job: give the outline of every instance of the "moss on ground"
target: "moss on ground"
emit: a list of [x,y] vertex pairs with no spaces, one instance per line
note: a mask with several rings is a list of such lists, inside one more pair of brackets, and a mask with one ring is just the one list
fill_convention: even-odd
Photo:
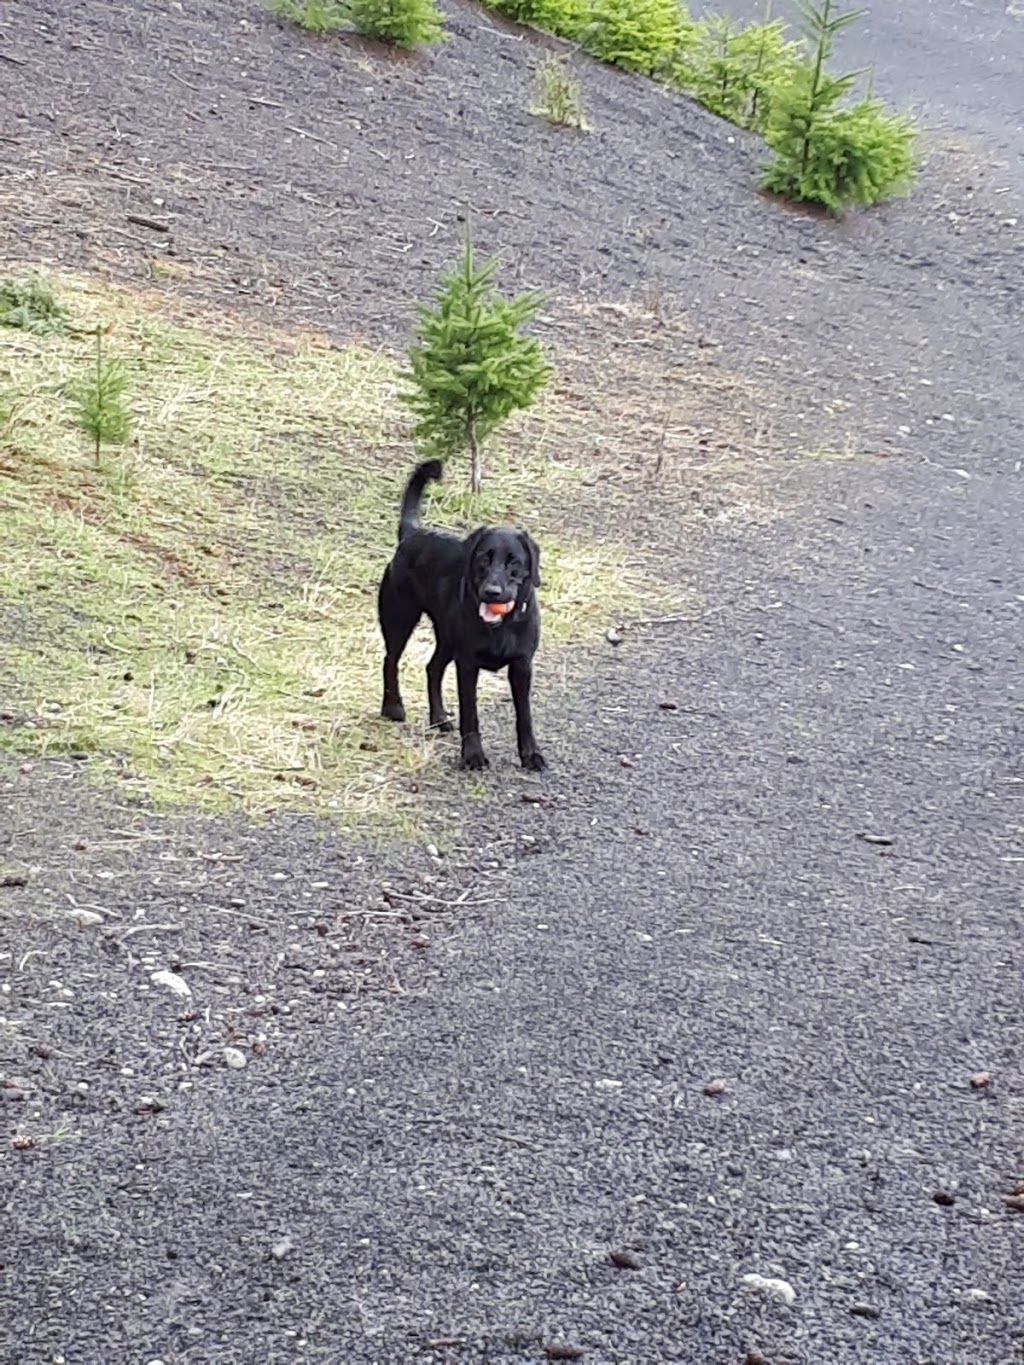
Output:
[[[220,808],[336,810],[347,819],[400,812],[416,802],[417,776],[443,761],[421,724],[393,727],[378,721],[380,649],[375,613],[375,587],[393,546],[399,493],[413,459],[394,360],[380,351],[231,325],[222,318],[175,322],[149,298],[71,276],[51,281],[68,312],[68,330],[46,335],[0,327],[0,509],[5,532],[0,567],[0,681],[4,697],[0,747],[25,757],[62,753],[90,754],[95,772],[119,776],[161,802]],[[454,527],[509,518],[531,529],[544,545],[546,650],[598,635],[605,622],[652,598],[629,547],[575,533],[551,536],[548,525],[585,524],[586,489],[554,397],[513,429],[478,500],[463,492],[459,470],[431,497],[429,521]],[[67,398],[68,385],[90,370],[94,326],[110,327],[105,353],[128,366],[136,439],[126,450],[106,452],[98,469]],[[404,666],[411,713],[420,716],[429,631],[423,626]]]

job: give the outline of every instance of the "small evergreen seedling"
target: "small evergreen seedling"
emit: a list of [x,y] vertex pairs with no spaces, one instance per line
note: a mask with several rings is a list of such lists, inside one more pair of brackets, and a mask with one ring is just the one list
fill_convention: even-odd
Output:
[[467,227],[461,262],[442,279],[433,307],[420,305],[416,340],[409,350],[410,386],[400,397],[418,419],[412,436],[425,452],[443,458],[468,450],[471,457],[471,488],[478,493],[482,483],[482,451],[486,442],[514,411],[529,407],[549,378],[551,372],[537,340],[520,335],[520,329],[535,316],[543,297],[536,293],[525,293],[508,301],[495,294],[494,279],[499,265],[495,257],[478,266],[474,260],[470,231]]
[[309,32],[318,33],[328,33],[337,31],[349,22],[348,6],[338,0],[271,0],[271,9],[277,14]]
[[798,45],[786,42],[784,26],[780,20],[771,21],[769,4],[764,23],[738,29],[728,17],[708,15],[695,26],[693,41],[681,54],[672,74],[673,83],[684,89],[707,108],[737,125],[762,132],[769,116],[772,91],[792,77],[800,64],[801,50]]
[[553,124],[585,130],[587,126],[583,117],[579,81],[568,72],[564,62],[554,55],[550,55],[543,60],[538,68],[536,102],[530,109],[531,114],[545,119]]
[[586,0],[483,0],[488,7],[512,20],[565,37],[574,37],[578,31],[587,8]]
[[436,43],[442,40],[443,34],[440,15],[433,0],[270,0],[271,8],[278,14],[310,32],[331,33],[349,25],[368,38],[408,48]]
[[357,31],[367,37],[406,48],[435,44],[443,40],[441,17],[433,0],[347,0],[348,16]]
[[849,108],[839,108],[839,101],[853,89],[860,72],[831,77],[825,69],[836,33],[863,15],[864,11],[835,15],[832,11],[833,0],[822,0],[819,9],[807,2],[801,6],[812,56],[787,83],[773,91],[773,105],[764,136],[776,157],[764,170],[763,187],[793,200],[821,204],[835,214],[850,204],[870,205],[907,189],[913,178],[914,132],[909,120],[889,112],[871,95]]
[[671,65],[678,51],[690,42],[693,26],[678,0],[593,0],[579,34],[582,44],[593,57],[626,70],[649,75],[662,75]]
[[128,386],[128,377],[121,362],[104,359],[102,346],[103,328],[96,327],[96,360],[93,374],[75,386],[72,393],[78,423],[95,444],[96,468],[100,467],[101,447],[105,445],[122,446],[131,434],[132,419],[123,399]]

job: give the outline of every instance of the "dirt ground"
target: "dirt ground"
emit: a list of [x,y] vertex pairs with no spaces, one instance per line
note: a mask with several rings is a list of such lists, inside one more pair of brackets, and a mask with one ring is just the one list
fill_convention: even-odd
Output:
[[[0,1361],[30,1365],[246,1365],[253,1361],[713,1362],[717,1365],[1017,1365],[1022,1356],[1019,1218],[1022,1023],[1019,998],[1020,520],[1022,221],[1005,160],[959,130],[927,128],[921,181],[911,200],[836,224],[757,197],[758,144],[664,90],[577,59],[591,134],[565,134],[526,113],[543,41],[454,0],[440,51],[399,61],[355,40],[305,38],[253,3],[18,0],[0,6],[0,255],[4,264],[60,265],[136,282],[183,311],[209,307],[398,349],[470,211],[479,247],[503,252],[507,280],[552,291],[542,324],[580,415],[579,442],[595,473],[632,493],[635,523],[701,577],[709,610],[699,625],[654,626],[578,661],[548,685],[541,714],[554,764],[542,786],[500,761],[480,792],[438,784],[451,836],[443,847],[345,843],[306,821],[196,821],[91,785],[75,760],[0,769],[0,1107],[10,1144],[0,1157]],[[740,1286],[749,1272],[795,1284],[795,1308]]]
[[[580,74],[594,132],[586,136],[551,127],[528,114],[536,67],[547,48],[561,46],[469,7],[453,6],[448,40],[437,53],[396,58],[350,38],[313,39],[289,29],[256,4],[126,7],[90,0],[75,4],[9,5],[1,16],[6,94],[0,143],[0,252],[7,259],[85,267],[337,336],[402,345],[416,308],[452,257],[468,212],[480,250],[502,252],[506,281],[552,291],[541,331],[556,345],[565,383],[583,383],[593,404],[628,411],[612,428],[619,462],[652,465],[652,444],[667,458],[700,468],[699,433],[738,405],[750,422],[745,450],[846,443],[888,451],[899,445],[890,425],[871,427],[870,414],[890,392],[894,344],[906,357],[943,339],[909,333],[875,344],[890,300],[924,284],[940,263],[966,291],[1013,302],[1002,265],[1021,241],[1000,198],[1000,163],[940,128],[927,131],[925,172],[912,208],[897,202],[872,216],[835,224],[766,205],[753,193],[762,147],[755,140],[651,83],[587,63]],[[780,341],[774,320],[798,313],[818,323]],[[592,436],[599,450],[608,438],[603,411]],[[615,371],[615,395],[598,377]],[[885,268],[874,258],[884,232]],[[852,406],[858,421],[835,421]]]

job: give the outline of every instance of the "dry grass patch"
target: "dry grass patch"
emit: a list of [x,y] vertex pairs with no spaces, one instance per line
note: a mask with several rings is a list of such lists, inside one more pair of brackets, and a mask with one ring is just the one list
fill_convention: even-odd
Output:
[[[0,726],[0,745],[21,755],[90,753],[99,771],[116,771],[160,800],[217,807],[334,809],[347,818],[400,812],[415,804],[417,778],[440,763],[439,747],[414,725],[400,729],[377,721],[380,651],[375,614],[375,587],[394,541],[398,496],[412,458],[393,359],[381,351],[200,319],[183,326],[145,296],[65,276],[51,281],[69,313],[70,332],[43,336],[0,326],[0,512],[6,529],[0,595],[6,723]],[[598,637],[605,624],[653,601],[643,562],[627,541],[586,534],[588,501],[595,501],[562,400],[555,396],[512,430],[479,499],[470,499],[456,470],[429,506],[430,520],[456,527],[509,517],[530,528],[545,547],[545,640],[553,653],[566,643]],[[106,352],[128,366],[137,440],[125,451],[107,452],[97,469],[86,439],[74,426],[67,388],[91,365],[90,327],[109,326]],[[425,629],[406,669],[410,703],[419,712],[429,637]]]

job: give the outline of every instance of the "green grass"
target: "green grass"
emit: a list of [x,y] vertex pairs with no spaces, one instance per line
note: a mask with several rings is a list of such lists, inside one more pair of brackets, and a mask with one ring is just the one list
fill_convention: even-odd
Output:
[[[20,756],[89,753],[94,773],[119,776],[162,803],[188,803],[201,808],[332,810],[348,820],[415,808],[418,779],[441,766],[444,747],[425,735],[422,666],[431,649],[429,631],[421,626],[403,670],[412,724],[398,728],[378,720],[381,651],[375,613],[375,588],[394,543],[398,498],[413,457],[393,359],[367,347],[229,326],[223,318],[176,323],[144,297],[65,277],[54,282],[76,328],[110,325],[105,353],[125,366],[136,441],[125,450],[108,450],[97,470],[67,395],[91,359],[92,338],[72,332],[44,336],[0,329],[0,513],[5,531],[0,573],[0,677],[5,709],[20,721],[0,726],[0,747]],[[560,646],[600,636],[604,624],[651,596],[626,547],[577,533],[550,534],[585,508],[588,494],[572,461],[571,427],[553,399],[512,430],[478,499],[463,491],[463,471],[454,470],[426,509],[431,522],[455,527],[514,518],[544,543],[545,648],[553,678]],[[491,751],[514,750],[510,735],[498,732]],[[483,695],[504,689],[504,680],[491,680]]]
[[66,321],[66,311],[54,293],[49,281],[38,275],[31,275],[20,278],[8,277],[0,280],[0,325],[40,334],[63,331]]
[[583,115],[579,81],[568,70],[565,61],[549,53],[539,64],[536,74],[536,101],[530,108],[530,113],[553,124],[588,132],[590,128]]

